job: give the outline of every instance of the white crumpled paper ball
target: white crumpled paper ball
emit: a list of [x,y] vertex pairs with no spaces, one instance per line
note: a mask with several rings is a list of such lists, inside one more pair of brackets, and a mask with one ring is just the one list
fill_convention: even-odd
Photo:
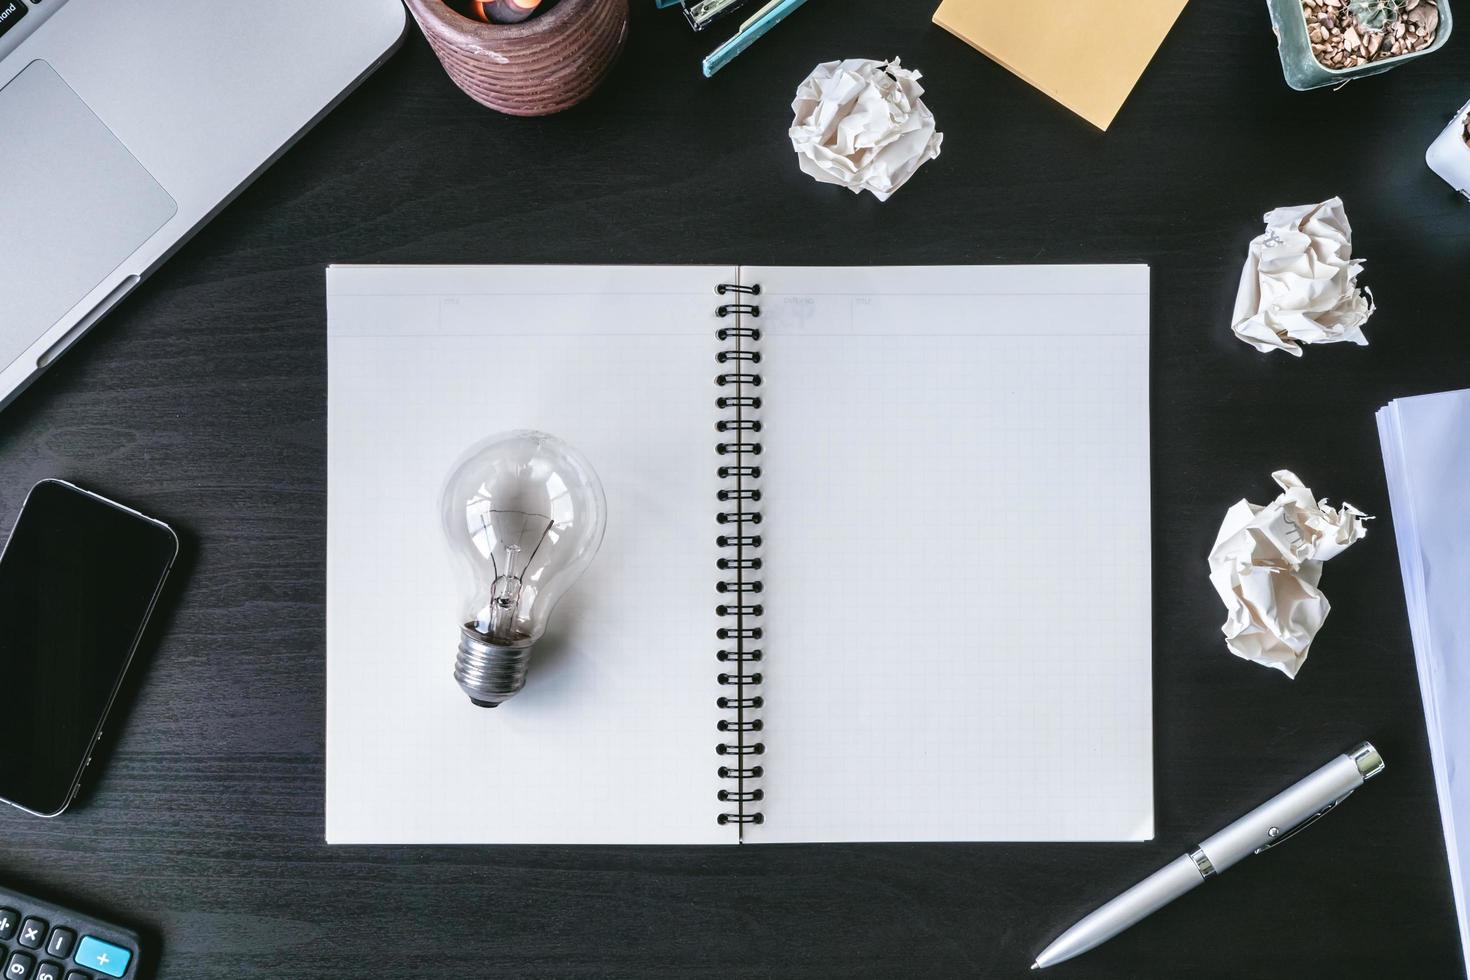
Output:
[[1208,559],[1210,579],[1227,610],[1227,619],[1222,628],[1229,651],[1237,656],[1281,671],[1294,679],[1331,608],[1319,586],[1323,564],[1365,536],[1368,516],[1348,503],[1336,509],[1317,499],[1293,472],[1281,469],[1271,475],[1283,491],[1272,503],[1262,507],[1242,499],[1227,511]]
[[883,202],[904,184],[923,163],[938,156],[943,136],[935,130],[934,116],[920,99],[924,90],[919,84],[920,72],[903,69],[897,57],[890,62],[856,59],[820,64],[799,87],[793,106],[795,118],[789,134],[803,170],[819,181],[846,186],[855,193],[867,189]]
[[1363,267],[1362,260],[1352,258],[1351,228],[1341,199],[1335,197],[1319,204],[1275,209],[1264,216],[1267,231],[1252,241],[1239,288],[1231,329],[1238,338],[1265,353],[1277,348],[1301,357],[1301,344],[1347,342],[1365,346],[1369,343],[1361,329],[1375,310],[1372,298],[1357,287],[1356,279]]

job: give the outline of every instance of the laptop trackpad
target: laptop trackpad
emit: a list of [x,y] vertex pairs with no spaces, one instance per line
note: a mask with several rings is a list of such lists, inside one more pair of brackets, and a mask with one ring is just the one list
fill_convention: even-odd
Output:
[[178,212],[175,201],[46,62],[33,62],[0,91],[0,247],[0,370],[10,364]]

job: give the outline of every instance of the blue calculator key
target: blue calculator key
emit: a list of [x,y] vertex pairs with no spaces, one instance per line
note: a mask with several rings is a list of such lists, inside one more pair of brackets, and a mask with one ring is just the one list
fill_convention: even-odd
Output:
[[76,964],[114,978],[120,978],[124,976],[132,956],[131,951],[96,938],[92,936],[83,936],[78,945],[74,960]]

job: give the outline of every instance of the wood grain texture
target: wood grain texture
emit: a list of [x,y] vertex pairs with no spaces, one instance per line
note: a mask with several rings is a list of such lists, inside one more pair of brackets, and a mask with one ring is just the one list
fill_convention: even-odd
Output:
[[[1423,166],[1423,149],[1470,92],[1470,65],[1458,47],[1339,92],[1291,93],[1282,82],[1264,3],[1193,2],[1108,134],[1099,133],[928,22],[933,4],[814,0],[713,81],[699,78],[698,60],[715,42],[637,0],[628,52],[589,103],[552,118],[520,121],[484,111],[453,87],[419,36],[0,417],[0,531],[38,478],[63,476],[173,520],[190,540],[187,567],[98,780],[78,810],[51,823],[0,812],[0,877],[20,888],[123,917],[158,938],[160,980],[304,980],[329,976],[551,978],[1022,978],[1036,950],[1082,912],[1362,737],[1379,743],[1389,771],[1320,827],[1229,874],[1056,974],[1057,978],[1458,977],[1462,969],[1391,526],[1386,518],[1323,575],[1334,611],[1297,682],[1227,655],[1204,559],[1224,509],[1241,496],[1267,500],[1272,468],[1291,466],[1317,491],[1388,516],[1372,411],[1392,396],[1470,385],[1470,336],[1462,321],[1470,210]],[[905,263],[1148,262],[1154,269],[1153,325],[1155,652],[1158,839],[1146,845],[966,845],[715,848],[327,848],[322,842],[325,477],[324,264],[331,262]],[[1367,329],[1373,346],[1309,349],[1302,360],[1257,354],[1231,337],[1227,326],[1241,261],[1268,208],[1343,195],[1380,309]],[[803,177],[786,138],[793,90],[819,59],[897,55],[923,71],[945,151],[886,205]]]

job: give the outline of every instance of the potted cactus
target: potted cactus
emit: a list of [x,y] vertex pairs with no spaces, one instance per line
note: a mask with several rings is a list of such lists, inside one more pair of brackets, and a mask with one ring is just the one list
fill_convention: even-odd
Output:
[[1470,200],[1470,102],[1466,102],[1456,114],[1450,123],[1429,148],[1426,154],[1426,161],[1430,169]]
[[1349,80],[1386,71],[1402,63],[1440,49],[1448,39],[1453,25],[1448,0],[1268,0],[1286,82],[1293,88],[1301,90],[1341,84]]

